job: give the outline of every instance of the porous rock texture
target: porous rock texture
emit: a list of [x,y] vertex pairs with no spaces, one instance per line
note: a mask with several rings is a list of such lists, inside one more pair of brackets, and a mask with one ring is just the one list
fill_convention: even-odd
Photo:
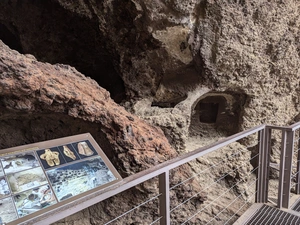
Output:
[[106,0],[99,2],[93,0],[79,1],[52,0],[42,1],[23,1],[12,0],[0,2],[0,38],[20,52],[33,54],[38,60],[54,63],[62,63],[74,66],[82,73],[91,77],[110,92],[113,99],[149,122],[160,126],[173,146],[179,150],[184,150],[188,139],[192,113],[196,104],[205,93],[223,93],[232,92],[245,95],[247,100],[240,103],[240,113],[237,128],[241,130],[263,123],[282,124],[292,123],[298,115],[299,87],[299,1],[295,0],[280,1],[256,0],[239,0],[235,1],[209,0],[157,1],[139,0]]
[[[176,154],[163,135],[162,131],[158,128],[150,126],[141,120],[125,111],[124,107],[121,107],[111,100],[108,92],[102,88],[93,80],[84,76],[78,72],[72,67],[64,65],[52,65],[39,62],[31,55],[24,56],[15,51],[11,50],[1,42],[0,48],[1,54],[1,79],[0,83],[1,101],[2,107],[21,112],[54,113],[68,114],[71,117],[101,124],[101,129],[105,134],[119,158],[132,156],[131,163],[139,161],[142,169],[174,157]],[[122,172],[128,175],[137,171],[131,171],[130,166],[126,160],[122,161]],[[9,117],[2,111],[3,117]],[[144,154],[146,150],[147,155]]]
[[[59,137],[63,133],[47,132],[42,135],[33,129],[43,130],[43,126],[34,126],[39,120],[43,125],[46,120],[54,121],[47,127],[50,132],[74,123],[83,125],[69,128],[68,135],[87,130],[89,126],[102,143],[112,147],[111,152],[116,151],[120,157],[114,160],[115,155],[111,155],[112,160],[125,175],[133,173],[174,156],[174,151],[158,154],[152,162],[152,156],[161,150],[155,148],[167,141],[158,142],[137,137],[138,132],[144,133],[143,126],[148,132],[148,125],[125,111],[107,113],[105,108],[101,114],[97,106],[107,104],[109,93],[114,101],[124,106],[126,110],[154,125],[160,126],[171,145],[179,152],[185,152],[236,132],[264,123],[280,125],[290,124],[299,120],[300,30],[300,2],[296,0],[180,0],[104,0],[100,2],[93,0],[64,1],[60,0],[30,1],[9,0],[0,2],[0,38],[7,44],[21,53],[33,55],[41,62],[68,64],[97,81],[107,92],[97,86],[93,94],[88,87],[96,83],[81,75],[77,75],[88,84],[81,90],[92,99],[98,99],[99,90],[102,94],[101,101],[96,103],[77,97],[80,84],[71,79],[60,90],[50,87],[63,81],[62,77],[49,81],[45,78],[49,85],[46,90],[38,89],[40,82],[36,83],[21,77],[18,81],[25,95],[32,90],[36,90],[30,99],[20,96],[14,97],[12,90],[3,88],[3,109],[6,120],[2,125],[8,130],[14,119],[35,134],[33,140],[28,141],[27,137],[20,140],[20,144],[47,138]],[[193,124],[201,104],[206,97],[223,97],[226,106],[224,112],[228,110],[228,118],[236,117],[235,131],[226,131],[226,123],[206,124]],[[32,59],[38,65],[78,74],[71,66],[41,64],[29,55],[24,60]],[[152,149],[148,158],[139,149],[131,149],[130,145],[148,147]],[[23,110],[34,111],[31,117],[23,116]],[[18,68],[22,68],[22,59],[16,63]],[[218,155],[206,160],[211,161],[219,159]],[[134,162],[143,159],[143,166]],[[47,112],[61,113],[55,117]],[[7,107],[18,111],[12,114]],[[272,161],[277,162],[279,158],[272,156]],[[113,103],[114,109],[119,109],[117,104]],[[9,112],[14,118],[6,117]],[[154,127],[153,132],[161,132]],[[197,164],[193,168],[203,168]],[[80,119],[89,120],[88,124]],[[100,128],[96,124],[105,124]],[[11,145],[16,141],[12,137]],[[199,164],[206,165],[200,159]],[[219,170],[211,174],[220,174]],[[245,157],[239,160],[249,160]],[[20,134],[27,133],[22,130]]]

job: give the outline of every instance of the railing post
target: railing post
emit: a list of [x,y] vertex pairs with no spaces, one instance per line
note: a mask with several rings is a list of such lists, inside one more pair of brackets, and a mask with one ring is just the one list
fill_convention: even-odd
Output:
[[258,135],[259,141],[259,157],[257,178],[256,195],[256,202],[259,203],[266,203],[268,200],[268,193],[269,175],[269,171],[270,151],[271,129],[267,127],[263,130],[259,131]]
[[278,208],[289,208],[290,192],[291,182],[292,166],[292,162],[294,146],[294,131],[290,130],[283,130],[282,133],[281,153],[280,166],[279,182],[278,197]]
[[296,194],[299,195],[300,193],[300,156],[299,152],[300,148],[300,130],[299,128],[298,134],[298,138],[297,143],[298,141],[297,150],[297,169],[296,174],[297,172],[296,179]]
[[159,175],[159,191],[161,195],[159,197],[159,202],[160,216],[162,217],[160,220],[160,225],[170,225],[170,206],[169,187],[169,171],[168,171]]

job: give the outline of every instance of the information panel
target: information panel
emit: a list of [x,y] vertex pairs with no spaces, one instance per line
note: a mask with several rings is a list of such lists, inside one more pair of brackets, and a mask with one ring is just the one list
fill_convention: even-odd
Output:
[[54,208],[65,204],[79,197],[121,181],[121,177],[109,161],[101,149],[89,133],[70,137],[43,142],[8,149],[0,151],[0,224],[17,224]]

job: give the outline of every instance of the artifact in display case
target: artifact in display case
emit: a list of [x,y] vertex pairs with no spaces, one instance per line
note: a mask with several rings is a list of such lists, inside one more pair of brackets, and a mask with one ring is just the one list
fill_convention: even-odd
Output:
[[0,151],[0,224],[16,224],[25,223],[37,218],[42,214],[44,216],[59,207],[67,207],[72,204],[78,199],[91,194],[104,188],[121,181],[121,177],[90,134],[83,134],[74,136],[7,149]]

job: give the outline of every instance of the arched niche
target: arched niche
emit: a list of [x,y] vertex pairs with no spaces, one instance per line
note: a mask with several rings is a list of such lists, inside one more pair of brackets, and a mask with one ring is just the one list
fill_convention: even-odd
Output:
[[189,135],[192,136],[206,137],[209,138],[224,136],[229,136],[239,131],[240,124],[240,120],[243,110],[243,106],[246,99],[246,95],[241,93],[231,92],[211,92],[202,96],[195,102],[193,106],[190,125],[189,130]]

